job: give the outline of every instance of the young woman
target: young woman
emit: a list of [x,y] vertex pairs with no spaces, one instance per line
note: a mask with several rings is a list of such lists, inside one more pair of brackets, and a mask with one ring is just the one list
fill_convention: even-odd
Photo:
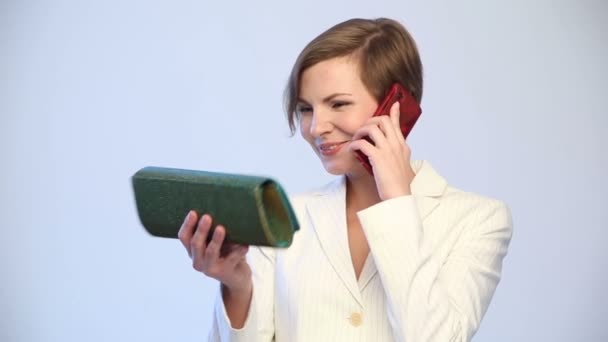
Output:
[[[411,161],[409,148],[399,128],[399,103],[394,103],[389,116],[371,117],[379,102],[392,84],[398,82],[411,92],[419,104],[422,96],[422,67],[415,43],[403,26],[394,20],[382,18],[374,20],[354,19],[338,24],[317,37],[306,46],[295,63],[285,92],[288,121],[293,133],[297,127],[330,174],[340,175],[335,181],[317,190],[291,199],[301,226],[288,249],[234,246],[226,256],[219,256],[226,229],[218,225],[209,244],[204,243],[213,222],[211,216],[190,212],[178,234],[193,261],[194,268],[221,282],[210,339],[218,341],[469,341],[478,328],[500,278],[502,264],[512,233],[511,215],[503,202],[452,188],[426,161]],[[369,157],[374,175],[368,173],[354,155],[359,150]],[[365,140],[368,135],[374,144]]]

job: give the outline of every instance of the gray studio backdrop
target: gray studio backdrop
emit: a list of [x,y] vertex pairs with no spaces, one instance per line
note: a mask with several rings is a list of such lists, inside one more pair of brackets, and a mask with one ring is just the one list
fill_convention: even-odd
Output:
[[292,195],[332,180],[299,136],[290,139],[281,106],[281,93],[292,63],[303,45],[327,27],[350,17],[391,16],[403,22],[418,41],[425,68],[424,113],[409,140],[415,159],[427,159],[455,186],[507,201],[513,212],[515,231],[501,282],[475,341],[608,341],[608,270],[607,149],[608,7],[604,1],[467,1],[453,2],[373,1],[231,2],[191,1],[6,1],[0,1],[0,147],[1,154],[0,257],[0,341],[203,341],[209,325],[217,283],[195,272],[178,240],[150,238],[139,224],[128,178],[140,167],[151,165],[269,175],[281,181]]

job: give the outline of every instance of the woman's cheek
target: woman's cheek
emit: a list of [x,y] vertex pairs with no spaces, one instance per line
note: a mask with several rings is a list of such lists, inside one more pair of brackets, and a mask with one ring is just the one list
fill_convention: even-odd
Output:
[[308,134],[309,130],[309,126],[310,122],[305,118],[301,117],[303,118],[300,118],[298,126],[299,126],[301,136],[306,140],[308,140],[309,135]]
[[343,131],[349,135],[350,137],[354,136],[357,131],[363,126],[363,123],[357,123],[350,123],[347,125],[345,125]]
[[352,137],[365,123],[369,118],[370,116],[362,114],[364,113],[355,112],[347,116],[349,119],[342,122],[343,131],[348,134]]

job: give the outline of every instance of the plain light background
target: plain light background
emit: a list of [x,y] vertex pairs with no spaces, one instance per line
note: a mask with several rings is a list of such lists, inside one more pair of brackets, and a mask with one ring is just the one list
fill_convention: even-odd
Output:
[[140,167],[151,165],[269,175],[281,182],[293,194],[331,181],[311,149],[297,136],[290,139],[280,97],[290,68],[303,46],[322,31],[347,18],[388,16],[403,22],[417,40],[425,69],[423,115],[408,140],[415,159],[426,159],[455,186],[507,201],[514,216],[514,234],[500,284],[474,341],[608,341],[608,265],[607,154],[608,6],[605,1],[361,1],[241,2],[179,1],[4,1],[0,1],[0,279],[0,341],[205,341],[217,283],[194,271],[179,241],[149,237],[138,223],[129,178]]

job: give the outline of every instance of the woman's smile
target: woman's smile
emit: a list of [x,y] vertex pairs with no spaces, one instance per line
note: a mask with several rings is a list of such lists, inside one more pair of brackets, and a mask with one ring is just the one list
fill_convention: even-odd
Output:
[[317,147],[319,151],[322,156],[332,156],[338,153],[342,148],[348,141],[341,141],[343,142],[325,143],[321,144],[317,146]]

